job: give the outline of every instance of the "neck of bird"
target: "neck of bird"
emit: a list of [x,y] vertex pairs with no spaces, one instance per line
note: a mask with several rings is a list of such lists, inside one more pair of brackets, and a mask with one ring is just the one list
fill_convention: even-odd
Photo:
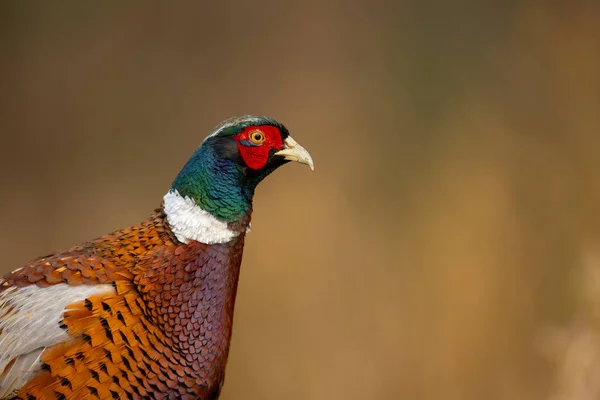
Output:
[[256,185],[246,177],[240,166],[233,161],[217,157],[212,148],[203,146],[194,153],[175,180],[170,191],[165,195],[163,206],[167,219],[172,231],[180,242],[187,243],[194,241],[206,244],[227,243],[246,232],[248,227],[252,210],[252,199]]
[[211,146],[201,146],[190,158],[173,183],[172,190],[176,190],[182,197],[192,199],[197,206],[220,221],[228,223],[235,223],[250,214],[253,195],[256,185],[247,179],[241,167],[235,161],[219,157]]

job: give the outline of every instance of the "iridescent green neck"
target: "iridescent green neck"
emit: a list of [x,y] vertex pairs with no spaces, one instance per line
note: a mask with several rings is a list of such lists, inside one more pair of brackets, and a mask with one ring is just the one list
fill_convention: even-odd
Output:
[[172,185],[172,189],[176,189],[181,196],[193,199],[198,206],[218,219],[227,222],[235,222],[248,215],[251,210],[252,199],[257,182],[247,179],[241,166],[231,159],[226,159],[217,155],[213,147],[206,143],[197,149],[176,178]]

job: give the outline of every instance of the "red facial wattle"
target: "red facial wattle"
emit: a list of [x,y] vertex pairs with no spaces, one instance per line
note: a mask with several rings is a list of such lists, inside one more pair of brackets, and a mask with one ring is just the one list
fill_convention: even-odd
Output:
[[[265,166],[268,160],[270,150],[275,149],[281,149],[283,145],[280,132],[276,127],[268,125],[262,125],[258,126],[246,127],[243,131],[235,136],[241,156],[248,167],[255,170],[259,170]],[[264,134],[264,139],[261,143],[257,143],[252,140],[250,136],[258,132]]]

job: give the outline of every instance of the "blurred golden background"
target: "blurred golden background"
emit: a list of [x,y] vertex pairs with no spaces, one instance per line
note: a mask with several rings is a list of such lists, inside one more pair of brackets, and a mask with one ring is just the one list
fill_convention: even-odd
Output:
[[5,273],[34,258],[143,220],[155,208],[192,151],[221,119],[249,112],[270,115],[285,123],[295,138],[311,152],[316,164],[315,173],[296,165],[286,166],[265,181],[257,191],[252,233],[248,236],[238,295],[234,333],[223,399],[437,399],[584,400],[600,398],[600,90],[600,2],[324,1],[283,2],[259,0],[251,2],[24,2],[0,2],[0,249],[3,259],[0,272]]

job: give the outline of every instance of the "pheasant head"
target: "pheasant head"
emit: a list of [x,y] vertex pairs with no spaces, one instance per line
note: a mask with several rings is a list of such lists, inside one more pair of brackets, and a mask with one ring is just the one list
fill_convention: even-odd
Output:
[[279,167],[290,161],[296,161],[314,168],[312,159],[308,152],[293,139],[284,125],[270,118],[252,115],[227,119],[217,126],[214,132],[198,147],[174,181],[170,190],[164,198],[164,207],[170,224],[177,237],[183,242],[195,240],[208,244],[228,242],[247,228],[252,207],[252,199],[256,186],[267,176]]

